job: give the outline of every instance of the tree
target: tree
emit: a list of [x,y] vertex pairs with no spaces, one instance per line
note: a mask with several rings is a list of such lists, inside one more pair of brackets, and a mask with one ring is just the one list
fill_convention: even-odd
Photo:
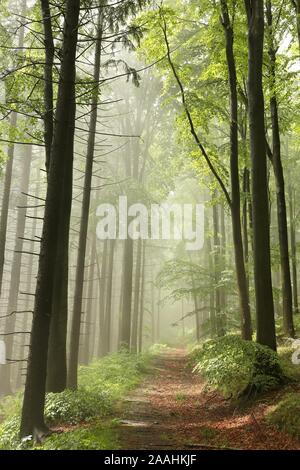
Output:
[[270,253],[268,186],[267,176],[264,107],[264,101],[262,81],[263,50],[264,40],[264,0],[244,0],[248,23],[248,92],[250,136],[250,149],[252,168],[252,196],[254,255],[255,288],[256,300],[256,312],[257,342],[276,350],[276,341],[273,298],[271,274]]
[[295,334],[293,320],[292,292],[289,257],[287,214],[285,194],[285,187],[284,176],[281,158],[281,144],[277,94],[276,89],[277,82],[276,69],[276,52],[274,40],[272,5],[271,0],[266,0],[266,13],[268,30],[268,49],[270,65],[269,64],[270,84],[270,103],[272,130],[272,157],[271,159],[273,166],[276,184],[277,209],[279,240],[282,286],[283,308],[283,318],[284,332],[292,338]]
[[92,179],[96,129],[97,123],[99,86],[103,27],[103,8],[100,7],[98,14],[97,37],[94,59],[94,70],[93,77],[95,84],[92,100],[89,128],[89,134],[86,161],[85,172],[84,188],[81,213],[79,244],[77,259],[75,289],[71,330],[70,349],[68,376],[68,387],[72,389],[77,389],[77,371],[79,348],[81,318],[82,306],[82,299],[84,276],[84,270],[89,214],[90,203],[91,183]]
[[61,55],[61,64],[56,111],[49,172],[41,248],[33,318],[28,366],[23,402],[20,432],[21,437],[31,435],[38,439],[47,431],[44,420],[44,410],[46,383],[48,345],[54,284],[55,280],[55,264],[56,256],[59,245],[59,213],[58,209],[63,199],[63,193],[64,181],[72,172],[75,111],[75,65],[80,6],[80,0],[67,0],[66,5],[62,48]]
[[244,250],[242,236],[240,198],[239,165],[238,128],[238,104],[236,67],[233,47],[234,39],[234,34],[232,25],[229,16],[227,2],[226,0],[221,0],[221,19],[224,29],[226,45],[226,53],[229,81],[230,103],[230,158],[231,192],[231,206],[232,226],[235,256],[237,279],[239,294],[241,312],[243,312],[242,319],[242,335],[244,339],[250,340],[252,336],[251,318],[249,300],[244,254]]

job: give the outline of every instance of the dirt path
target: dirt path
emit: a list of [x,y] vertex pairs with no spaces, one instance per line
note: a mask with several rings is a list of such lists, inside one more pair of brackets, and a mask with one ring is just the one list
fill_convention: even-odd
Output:
[[209,449],[300,449],[300,443],[281,433],[265,423],[263,418],[270,405],[268,400],[255,404],[243,412],[217,394],[206,392],[200,378],[192,375],[188,363],[187,356],[184,350],[171,350],[156,358],[153,362],[153,369],[139,388],[129,395],[125,401],[122,416],[122,420],[119,426],[119,438],[123,449],[143,449],[147,450],[156,449],[188,449],[192,450]]

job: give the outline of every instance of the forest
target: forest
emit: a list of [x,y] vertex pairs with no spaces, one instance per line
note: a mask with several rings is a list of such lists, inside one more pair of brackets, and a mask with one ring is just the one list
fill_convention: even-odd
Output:
[[119,451],[194,451],[300,450],[300,211],[300,92],[300,0],[1,0],[0,5],[0,451],[13,450],[56,451],[76,450]]

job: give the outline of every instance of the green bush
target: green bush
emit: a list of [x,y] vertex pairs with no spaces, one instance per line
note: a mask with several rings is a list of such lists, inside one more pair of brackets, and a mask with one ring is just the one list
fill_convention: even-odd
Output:
[[291,393],[286,395],[268,415],[267,420],[270,424],[274,425],[284,432],[288,433],[297,438],[300,439],[300,397],[299,393]]
[[103,415],[107,413],[111,404],[110,398],[107,392],[103,390],[95,391],[87,390],[83,387],[76,391],[66,390],[58,394],[51,393],[47,395],[45,409],[46,422],[50,425],[54,425],[62,423],[75,424],[88,420],[96,415]]
[[270,349],[253,342],[243,340],[239,337],[234,335],[229,335],[218,339],[205,342],[201,347],[197,346],[191,353],[191,360],[194,366],[194,372],[199,373],[204,377],[207,383],[211,388],[219,390],[224,396],[235,398],[243,396],[249,397],[277,386],[284,382],[285,378],[279,363],[278,355]]

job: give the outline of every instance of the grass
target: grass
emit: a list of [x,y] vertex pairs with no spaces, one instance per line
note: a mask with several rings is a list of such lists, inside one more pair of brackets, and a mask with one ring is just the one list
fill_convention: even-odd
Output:
[[[100,449],[117,448],[116,435],[115,429],[116,425],[115,421],[110,417],[114,411],[119,400],[130,390],[137,386],[146,372],[150,355],[142,355],[138,356],[124,352],[110,355],[87,366],[79,368],[79,385],[77,391],[66,390],[59,394],[47,394],[45,410],[46,421],[48,425],[61,428],[65,432],[52,434],[39,449]],[[21,442],[18,437],[22,397],[21,393],[1,401],[0,414],[5,419],[0,428],[0,449],[13,449],[32,448],[32,441],[31,436]]]
[[186,395],[180,392],[178,392],[177,394],[176,392],[175,399],[178,402],[182,402],[186,399]]
[[267,416],[267,421],[271,424],[275,426],[282,431],[287,433],[300,440],[300,396],[299,392],[297,393],[287,393],[277,404]]

